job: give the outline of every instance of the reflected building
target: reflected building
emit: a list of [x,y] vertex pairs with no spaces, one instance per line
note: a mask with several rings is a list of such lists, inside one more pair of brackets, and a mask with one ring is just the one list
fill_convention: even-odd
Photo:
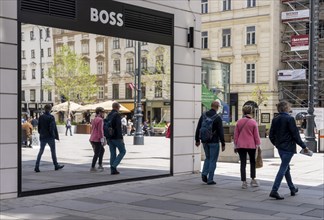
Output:
[[45,88],[44,83],[46,80],[46,71],[53,65],[53,45],[52,30],[51,28],[28,24],[22,24],[21,29],[21,71],[22,87],[21,96],[22,102],[21,106],[23,115],[37,116],[40,111],[45,104],[53,104],[54,100],[54,91]]

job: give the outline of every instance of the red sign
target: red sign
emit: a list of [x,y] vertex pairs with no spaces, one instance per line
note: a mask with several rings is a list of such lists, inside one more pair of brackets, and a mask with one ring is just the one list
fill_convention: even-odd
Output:
[[307,35],[293,35],[295,36],[291,36],[291,51],[297,51],[308,50],[309,48],[309,36]]

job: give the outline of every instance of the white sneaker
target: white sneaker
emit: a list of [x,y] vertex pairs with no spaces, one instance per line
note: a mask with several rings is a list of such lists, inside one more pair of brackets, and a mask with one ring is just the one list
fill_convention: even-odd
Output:
[[104,171],[104,167],[100,165],[99,165],[97,169],[98,169],[99,173],[100,172]]
[[258,182],[254,179],[252,179],[250,184],[251,184],[252,187],[259,187],[259,186]]
[[242,185],[242,189],[247,189],[248,186],[246,181],[243,181]]
[[96,168],[92,168],[91,167],[90,172],[97,172],[97,169]]

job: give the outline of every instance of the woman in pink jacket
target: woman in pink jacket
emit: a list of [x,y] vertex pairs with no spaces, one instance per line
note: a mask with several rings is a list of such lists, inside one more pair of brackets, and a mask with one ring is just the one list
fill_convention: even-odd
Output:
[[253,119],[251,115],[252,111],[252,106],[248,105],[242,107],[244,117],[238,120],[235,128],[234,137],[234,144],[235,148],[234,151],[239,154],[240,160],[240,169],[242,185],[242,188],[245,189],[247,188],[246,175],[246,170],[247,154],[249,154],[250,162],[250,166],[251,186],[258,187],[258,183],[255,178],[256,176],[256,163],[255,159],[256,155],[256,149],[261,145],[257,122]]
[[91,124],[91,132],[90,141],[94,151],[94,154],[90,171],[92,172],[96,172],[97,170],[95,167],[96,163],[99,157],[99,163],[98,169],[99,171],[103,171],[102,161],[105,150],[103,145],[104,141],[103,121],[104,113],[104,109],[101,107],[97,107],[95,111],[96,112],[96,116],[93,120]]

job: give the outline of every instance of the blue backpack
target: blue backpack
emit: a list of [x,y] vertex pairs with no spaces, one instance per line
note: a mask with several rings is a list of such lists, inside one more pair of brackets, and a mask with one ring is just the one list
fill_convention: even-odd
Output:
[[103,127],[104,125],[103,131],[104,129],[104,136],[105,136],[107,140],[112,138],[113,137],[115,132],[114,131],[113,127],[112,126],[112,122],[114,118],[118,113],[114,113],[116,114],[109,115],[104,119],[104,123]]
[[204,114],[203,112],[203,118],[201,127],[199,133],[201,142],[203,143],[207,143],[211,141],[213,137],[212,127],[213,125],[214,120],[218,117],[218,114],[213,115],[212,117],[208,117],[205,112]]

